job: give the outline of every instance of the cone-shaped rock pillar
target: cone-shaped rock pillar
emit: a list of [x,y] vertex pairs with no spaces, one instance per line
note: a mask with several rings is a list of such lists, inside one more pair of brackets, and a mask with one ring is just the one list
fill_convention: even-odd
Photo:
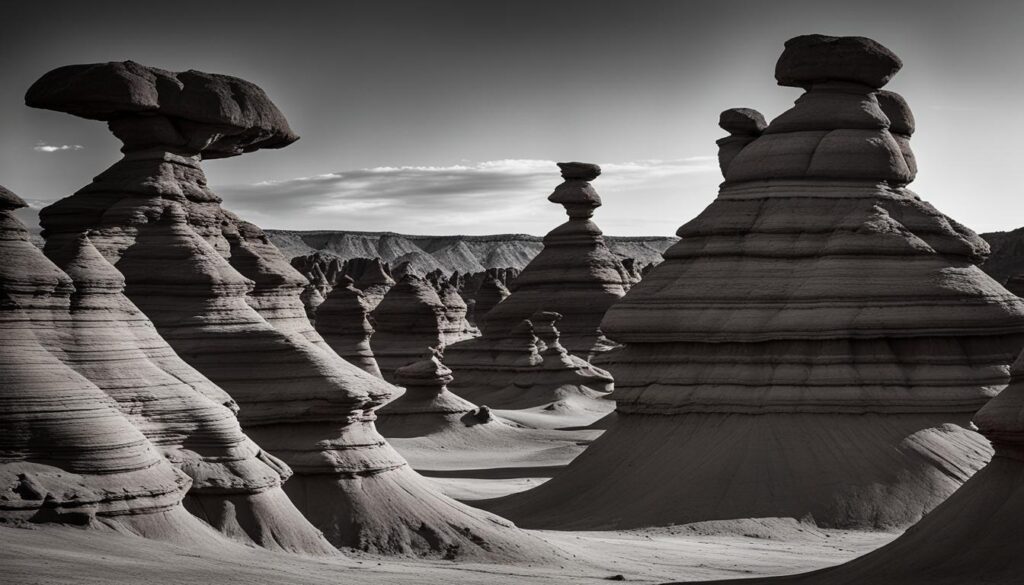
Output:
[[564,316],[559,326],[563,344],[570,352],[586,359],[595,352],[607,350],[610,346],[598,327],[607,309],[624,295],[631,282],[619,259],[605,245],[601,230],[590,220],[602,200],[590,183],[602,172],[596,164],[575,163],[558,163],[564,180],[549,197],[549,201],[563,205],[570,220],[544,236],[544,248],[523,270],[511,285],[509,296],[484,315],[477,313],[477,318],[485,335],[498,336],[505,334],[537,311],[556,311]]
[[280,550],[310,554],[334,554],[338,553],[302,515],[283,492],[281,483],[293,474],[288,466],[264,451],[243,434],[232,410],[210,399],[226,394],[180,359],[160,336],[144,314],[122,294],[125,279],[93,246],[85,234],[58,250],[51,250],[51,257],[72,279],[75,287],[68,320],[59,321],[46,338],[55,356],[113,398],[125,415],[166,458],[189,475],[193,482],[184,503],[188,509],[223,533],[242,542]]
[[[895,55],[871,39],[811,36],[789,40],[776,70],[778,83],[806,89],[794,107],[763,128],[759,116],[745,110],[723,115],[723,126],[737,139],[722,145],[736,151],[722,157],[725,179],[716,200],[677,232],[682,239],[665,253],[665,259],[606,314],[600,328],[622,347],[599,360],[616,378],[617,415],[609,430],[563,472],[542,486],[488,506],[530,527],[606,528],[758,517],[811,518],[823,527],[896,528],[913,523],[957,489],[986,460],[989,450],[980,436],[965,429],[972,415],[1007,384],[1009,366],[1024,341],[1024,304],[977,268],[989,248],[977,235],[931,207],[906,187],[915,175],[908,140],[914,122],[903,100],[877,91],[902,65]],[[608,473],[619,466],[630,473]]]
[[181,502],[193,480],[163,457],[102,390],[64,364],[45,346],[48,338],[69,319],[70,296],[74,289],[70,279],[31,244],[25,227],[10,212],[26,205],[15,195],[0,186],[0,322],[0,480],[0,519],[5,523],[57,523],[109,529],[180,542],[217,543],[216,533],[186,511]]

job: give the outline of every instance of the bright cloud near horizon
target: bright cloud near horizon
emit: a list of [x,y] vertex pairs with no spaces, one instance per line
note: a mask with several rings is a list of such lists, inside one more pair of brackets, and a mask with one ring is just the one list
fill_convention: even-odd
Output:
[[[414,166],[378,167],[289,179],[214,187],[228,208],[265,228],[306,230],[315,229],[340,229],[428,235],[514,233],[544,234],[566,219],[562,206],[548,202],[547,197],[562,180],[554,160],[507,159],[445,166]],[[693,198],[693,216],[715,197],[714,185],[720,180],[716,157],[703,156],[672,160],[648,160],[601,164],[603,174],[592,183],[604,201],[594,220],[610,235],[671,235],[687,218],[661,214],[672,198],[682,197],[687,185],[704,196]]]
[[51,153],[63,151],[72,151],[83,150],[84,146],[76,144],[50,145],[39,141],[32,149],[38,152]]

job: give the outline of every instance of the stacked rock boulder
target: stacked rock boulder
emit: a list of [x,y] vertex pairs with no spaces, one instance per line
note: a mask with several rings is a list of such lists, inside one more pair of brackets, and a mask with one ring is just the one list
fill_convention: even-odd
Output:
[[432,285],[421,277],[409,273],[388,291],[372,313],[376,331],[372,343],[374,355],[386,380],[393,381],[397,369],[418,360],[432,348],[443,349],[445,345],[446,308]]
[[120,411],[116,403],[94,384],[62,363],[46,346],[55,329],[69,319],[70,296],[74,290],[71,279],[53,264],[30,241],[25,227],[11,212],[26,205],[18,196],[0,186],[0,292],[0,416],[0,504],[0,522],[11,525],[23,523],[58,523],[105,529],[186,543],[216,543],[216,533],[185,510],[182,501],[193,481],[184,472],[172,465]]
[[611,347],[599,329],[600,322],[608,308],[624,295],[631,282],[621,262],[605,245],[601,230],[590,220],[602,200],[590,183],[602,172],[596,164],[575,163],[558,163],[564,182],[548,197],[549,201],[563,205],[570,219],[544,236],[544,249],[529,263],[512,283],[509,296],[485,314],[477,313],[483,333],[500,337],[537,311],[553,311],[564,315],[560,325],[563,346],[571,353],[587,359],[596,352],[605,351]]
[[369,304],[364,294],[353,286],[353,280],[346,275],[341,275],[338,282],[317,310],[316,329],[335,353],[366,372],[377,377],[382,377],[381,372],[373,353],[370,342],[375,330],[369,320]]
[[335,545],[385,553],[413,553],[487,559],[524,559],[555,555],[549,547],[504,521],[449,500],[434,491],[374,430],[374,410],[392,397],[395,388],[341,359],[314,331],[298,298],[306,282],[281,256],[258,227],[242,221],[219,207],[219,198],[208,189],[199,161],[288,145],[296,139],[282,115],[259,87],[232,77],[195,72],[174,73],[127,62],[62,67],[45,75],[30,88],[25,101],[30,105],[105,121],[123,143],[124,158],[79,192],[45,209],[41,214],[47,250],[57,252],[88,229],[94,247],[125,276],[127,295],[144,313],[180,357],[226,391],[240,404],[239,420],[246,433],[296,472],[284,488],[296,506]]
[[123,295],[124,278],[93,246],[85,233],[59,250],[51,250],[51,257],[72,279],[75,288],[68,317],[43,333],[48,347],[60,360],[108,394],[127,417],[167,459],[187,473],[193,481],[185,501],[186,508],[224,534],[248,544],[308,554],[335,554],[335,550],[293,505],[282,489],[282,482],[292,475],[290,468],[245,437],[232,411],[213,400],[232,403],[224,392],[181,360],[160,336],[144,314]]
[[[609,412],[613,405],[601,397],[611,388],[612,378],[607,372],[589,364],[586,357],[612,347],[600,332],[597,322],[608,306],[624,294],[628,278],[620,262],[604,245],[600,230],[589,219],[601,201],[589,182],[601,173],[597,166],[581,163],[559,163],[564,181],[548,199],[565,206],[571,219],[545,237],[545,247],[512,282],[512,294],[500,300],[503,271],[487,271],[476,295],[476,324],[481,326],[483,336],[447,346],[444,361],[456,373],[452,389],[469,400],[501,409],[541,409],[548,413],[566,413],[572,410],[589,412],[593,421]],[[535,324],[530,320],[539,315],[556,316],[545,325],[552,329],[554,320],[561,319],[557,330],[569,329],[573,335],[562,334],[558,350],[541,355],[545,345],[534,333]],[[490,291],[495,291],[498,302],[486,315],[481,315],[481,302]]]
[[[528,526],[620,527],[758,517],[808,518],[825,527],[898,528],[911,524],[952,493],[985,462],[991,451],[980,436],[965,429],[972,415],[1007,384],[1009,366],[1024,341],[1024,304],[976,267],[989,250],[983,240],[906,189],[916,168],[908,148],[913,122],[903,99],[877,92],[901,67],[900,59],[871,39],[812,35],[788,41],[775,73],[780,84],[807,90],[794,107],[763,127],[759,114],[736,109],[721,117],[732,138],[722,142],[724,182],[715,201],[677,232],[682,239],[665,253],[665,259],[604,316],[602,331],[624,346],[599,360],[616,378],[617,415],[609,430],[562,474],[534,490],[499,501],[491,507]],[[629,468],[629,473],[608,474],[613,467]]]

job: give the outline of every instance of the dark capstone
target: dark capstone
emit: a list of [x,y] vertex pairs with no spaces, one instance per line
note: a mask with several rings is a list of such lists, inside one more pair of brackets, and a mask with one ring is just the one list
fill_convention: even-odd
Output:
[[595,164],[576,162],[569,162],[567,163],[557,163],[561,171],[561,176],[566,180],[579,180],[590,181],[595,179],[601,174],[601,170],[599,166]]
[[228,157],[264,148],[280,148],[295,142],[298,138],[283,115],[259,86],[239,78],[190,70],[176,73],[125,61],[60,67],[44,75],[30,87],[25,97],[26,104],[32,107],[60,111],[85,118],[112,122],[112,128],[127,144],[158,140],[173,140],[173,146],[200,144],[205,158]]
[[842,81],[858,83],[875,88],[883,87],[902,67],[902,61],[888,49],[874,40],[862,37],[834,37],[814,34],[795,37],[785,43],[785,49],[777,62],[775,75],[779,85],[808,88],[811,84],[829,81]]
[[719,125],[722,129],[728,132],[732,135],[757,136],[761,134],[767,126],[767,122],[761,113],[756,110],[748,108],[732,108],[724,111],[720,114]]

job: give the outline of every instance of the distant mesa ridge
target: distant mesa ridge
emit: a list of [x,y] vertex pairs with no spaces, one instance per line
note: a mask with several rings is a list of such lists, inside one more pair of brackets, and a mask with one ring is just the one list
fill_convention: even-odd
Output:
[[[482,272],[489,268],[512,268],[523,269],[543,248],[543,238],[526,234],[464,235],[440,236],[410,235],[387,232],[373,232],[320,230],[312,231],[272,230],[263,230],[286,257],[293,258],[318,252],[330,254],[345,260],[353,258],[378,258],[390,264],[394,274],[399,277],[408,271],[421,277],[439,268],[446,276],[458,271],[463,274]],[[605,236],[605,241],[611,251],[620,258],[631,258],[639,266],[661,262],[661,253],[679,239],[673,236]]]

